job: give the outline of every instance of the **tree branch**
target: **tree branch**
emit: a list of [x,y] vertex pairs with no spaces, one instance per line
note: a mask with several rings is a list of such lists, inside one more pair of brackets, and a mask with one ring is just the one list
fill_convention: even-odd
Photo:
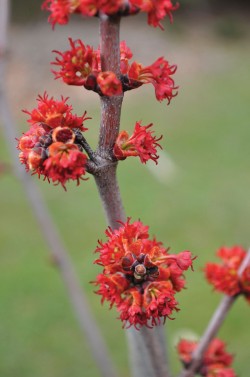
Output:
[[[103,158],[110,160],[112,160],[113,154],[113,148],[119,131],[121,111],[123,97],[123,94],[109,97],[107,96],[100,96],[101,106],[101,120],[98,146],[97,153]],[[119,38],[120,22],[120,17],[109,17],[101,13],[100,18],[100,39],[101,65],[102,71],[113,71],[120,78],[120,42]]]
[[[197,347],[193,354],[192,359],[190,365],[186,369],[182,371],[179,377],[193,377],[200,367],[202,362],[203,356],[209,345],[211,341],[216,335],[224,321],[228,313],[235,301],[239,295],[229,296],[225,295],[222,299],[219,305],[213,315],[200,341],[199,342]],[[250,248],[240,267],[238,273],[240,277],[245,269],[250,263]]]
[[[123,97],[124,96],[101,97],[101,122],[98,148],[96,153],[103,159],[104,163],[95,176],[96,182],[102,202],[108,223],[113,229],[117,229],[120,225],[117,220],[125,222],[126,218],[122,203],[118,184],[116,178],[116,171],[117,163],[113,162],[113,147],[119,132],[120,116]],[[166,351],[163,326],[156,327],[152,329],[144,327],[139,331],[132,327],[125,330],[128,342],[131,365],[132,377],[169,377],[166,356]],[[113,71],[120,78],[120,66],[119,19],[100,15],[101,60],[103,71]]]

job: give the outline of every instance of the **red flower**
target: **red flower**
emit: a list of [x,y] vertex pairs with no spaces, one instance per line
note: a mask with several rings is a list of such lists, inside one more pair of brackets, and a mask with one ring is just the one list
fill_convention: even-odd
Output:
[[85,168],[87,157],[84,153],[80,152],[78,148],[75,144],[65,144],[61,142],[56,142],[51,144],[49,148],[49,158],[44,161],[44,167],[45,175],[55,183],[61,183],[64,188],[67,181],[71,179],[73,180],[77,180],[77,184],[79,184],[79,180],[82,179],[86,172]]
[[35,148],[34,148],[27,154],[27,158],[26,162],[29,170],[35,170],[42,174],[43,168],[43,162],[45,158],[44,152],[43,148],[39,147]]
[[60,67],[61,67],[59,72],[53,71],[56,78],[62,78],[65,83],[71,85],[85,85],[87,79],[89,75],[96,75],[99,71],[99,58],[97,52],[93,50],[93,47],[86,45],[80,40],[73,41],[70,37],[69,39],[71,49],[64,52],[54,50],[53,52],[57,53],[60,57],[56,57],[56,61],[51,63]]
[[35,124],[30,127],[30,130],[25,133],[18,141],[17,149],[21,151],[19,155],[20,162],[26,166],[26,171],[35,169],[40,176],[43,169],[42,168],[43,159],[46,158],[44,151],[41,147],[40,140],[44,140],[46,136],[46,132],[44,128],[39,125]]
[[152,3],[152,8],[148,13],[148,21],[149,25],[151,25],[155,27],[159,26],[162,30],[163,28],[160,22],[163,19],[167,16],[168,16],[172,24],[173,20],[172,12],[178,9],[179,7],[179,3],[175,3],[177,4],[175,5],[172,4],[171,0],[153,0]]
[[157,165],[157,160],[159,156],[157,154],[157,147],[161,147],[157,142],[163,137],[157,138],[152,136],[153,131],[147,131],[154,124],[150,124],[146,126],[141,126],[140,122],[136,122],[133,134],[129,137],[128,133],[125,131],[120,132],[116,141],[113,152],[117,159],[123,160],[130,156],[139,156],[142,163],[146,163],[150,159],[154,161]]
[[210,367],[208,367],[206,377],[236,377],[236,375],[233,369],[231,368],[224,368],[219,365],[213,365]]
[[51,14],[48,19],[48,20],[52,25],[54,29],[54,27],[56,23],[63,25],[69,22],[69,15],[74,12],[77,11],[79,1],[61,0],[45,0],[42,5],[42,8],[51,12]]
[[159,22],[167,16],[168,16],[170,20],[170,22],[173,22],[173,19],[172,12],[178,9],[179,8],[179,4],[173,5],[171,1],[172,0],[130,0],[130,3],[137,7],[143,12],[149,13],[148,14],[148,24],[154,26],[154,27],[158,26],[162,29],[163,29],[162,25]]
[[67,127],[62,127],[58,126],[60,127],[55,128],[52,133],[52,140],[55,142],[61,142],[69,144],[70,143],[74,143],[76,136],[76,135],[73,130]]
[[110,96],[114,95],[118,95],[122,93],[122,86],[121,82],[113,72],[107,71],[106,72],[102,72],[98,74],[97,78],[97,82],[103,95]]
[[[206,351],[203,357],[199,371],[199,374],[205,377],[236,377],[235,372],[230,367],[232,363],[233,359],[233,355],[226,352],[225,348],[225,344],[220,339],[215,338],[211,342]],[[184,365],[189,365],[192,360],[192,356],[198,345],[198,342],[181,339],[177,346],[177,350],[180,359]]]
[[128,1],[122,0],[45,0],[41,8],[50,11],[49,21],[52,25],[54,27],[56,23],[60,24],[64,24],[68,23],[70,15],[74,13],[79,13],[85,16],[96,16],[100,12],[105,13],[108,15],[113,15],[117,13],[126,15],[138,13],[140,11],[148,13],[148,25],[159,26],[163,29],[161,23],[159,22],[167,16],[169,16],[171,23],[173,18],[171,13],[179,7],[178,3],[174,6],[170,0],[132,0]]
[[176,87],[174,81],[171,76],[176,72],[177,66],[175,65],[169,65],[168,61],[161,57],[160,56],[153,64],[149,66],[144,67],[140,64],[136,62],[133,62],[128,72],[128,77],[131,82],[132,86],[134,82],[138,82],[143,84],[148,83],[154,84],[155,90],[155,94],[158,101],[161,101],[166,98],[169,104],[172,98],[176,96],[178,87]]
[[83,122],[88,119],[85,112],[82,117],[77,117],[71,113],[72,107],[66,104],[67,99],[62,99],[58,102],[51,97],[50,99],[46,93],[42,96],[38,96],[38,107],[30,112],[24,111],[31,117],[28,121],[31,125],[30,129],[19,139],[17,148],[20,150],[19,158],[21,163],[25,165],[27,171],[32,171],[33,174],[37,173],[40,178],[41,174],[46,179],[50,179],[56,183],[61,183],[64,188],[67,180],[76,180],[78,184],[86,172],[85,167],[86,167],[87,157],[82,151],[82,131],[88,130],[84,127]]
[[[176,266],[176,272],[175,279],[183,281],[182,288],[185,284],[183,277],[183,270],[180,266],[176,264],[176,258],[170,254],[162,246],[160,242],[149,239],[148,228],[139,221],[131,223],[129,218],[126,223],[121,223],[121,227],[117,230],[113,230],[109,227],[106,233],[108,240],[105,244],[99,241],[99,245],[96,250],[101,256],[94,262],[104,267],[103,273],[98,275],[95,284],[99,286],[97,293],[102,296],[102,302],[105,300],[116,306],[122,321],[129,326],[133,325],[137,328],[144,325],[149,327],[157,325],[161,320],[171,316],[174,310],[178,311],[177,302],[175,299],[176,290],[172,280],[172,273],[171,266]],[[192,263],[191,252],[185,252],[189,253],[190,266]]]
[[115,14],[121,10],[122,11],[125,4],[124,0],[99,0],[98,2],[100,11],[109,15]]
[[24,152],[29,152],[35,145],[39,140],[41,136],[42,138],[46,133],[45,129],[42,126],[35,124],[31,126],[29,131],[26,132],[20,139],[18,145],[18,149],[19,149]]
[[233,355],[226,352],[225,347],[225,343],[219,339],[215,337],[211,342],[204,356],[204,362],[206,365],[210,365],[214,364],[218,365],[220,364],[226,366],[230,366],[232,363],[233,359]]
[[82,15],[91,17],[96,15],[98,13],[99,5],[99,1],[97,0],[80,0],[79,3],[79,11]]
[[45,92],[43,96],[39,95],[37,99],[38,103],[38,107],[30,112],[24,109],[24,112],[30,115],[29,123],[34,124],[41,123],[43,127],[47,130],[61,126],[66,126],[72,128],[78,128],[82,131],[87,131],[83,124],[84,121],[91,118],[86,117],[86,112],[80,117],[75,116],[71,112],[73,107],[66,103],[69,98],[61,98],[61,101],[56,101],[53,97],[49,98],[48,94]]
[[185,364],[183,365],[188,365],[191,361],[193,352],[197,347],[197,342],[184,339],[181,339],[178,344],[177,346],[177,350],[180,360]]
[[118,78],[114,73],[109,71],[103,72],[101,70],[100,49],[94,50],[93,47],[87,46],[80,40],[73,41],[70,37],[69,39],[71,49],[63,52],[53,51],[59,55],[53,63],[61,69],[53,72],[56,78],[61,78],[66,84],[73,85],[83,85],[86,89],[95,91],[100,94],[109,96],[119,94],[125,91],[137,88],[144,84],[150,83],[154,86],[156,98],[159,101],[166,99],[170,102],[172,98],[176,96],[178,87],[176,87],[172,76],[176,73],[177,65],[170,65],[169,62],[162,57],[157,59],[152,65],[144,67],[139,63],[135,61],[130,65],[129,60],[134,56],[124,40],[120,44],[120,61],[121,77]]
[[65,83],[71,85],[83,85],[86,89],[96,91],[100,94],[109,96],[121,94],[123,91],[121,82],[114,73],[109,71],[101,72],[100,51],[99,49],[95,50],[89,46],[85,46],[81,40],[72,41],[70,37],[69,40],[71,49],[64,52],[55,51],[59,56],[52,64],[61,67],[59,72],[53,71],[56,78],[62,78]]
[[239,294],[243,294],[249,302],[250,300],[250,266],[246,267],[239,278],[238,271],[240,266],[243,260],[246,255],[246,251],[242,247],[238,246],[235,246],[231,248],[223,247],[219,249],[217,253],[218,257],[222,259],[222,264],[208,263],[205,267],[205,274],[208,281],[210,283],[214,286],[215,289],[228,295],[233,296]]
[[124,0],[45,0],[42,5],[42,9],[48,10],[51,13],[48,20],[52,25],[54,27],[56,23],[60,24],[64,24],[68,23],[70,15],[74,13],[79,13],[85,16],[94,16],[101,12],[111,15],[116,13],[121,10],[122,12],[124,7],[125,9],[125,4]]
[[121,62],[120,65],[121,73],[125,75],[128,72],[129,68],[129,61],[133,56],[133,54],[129,47],[127,46],[125,41],[121,41],[120,44],[120,58]]
[[150,83],[154,86],[155,90],[156,100],[161,101],[167,99],[169,104],[172,98],[178,94],[177,90],[178,88],[175,83],[172,77],[175,73],[177,69],[177,65],[170,65],[169,62],[162,57],[158,58],[153,64],[144,67],[143,65],[135,61],[130,65],[128,61],[133,55],[126,51],[127,46],[122,44],[121,49],[121,70],[124,75],[122,79],[124,83],[124,91],[133,89],[137,88],[142,85]]

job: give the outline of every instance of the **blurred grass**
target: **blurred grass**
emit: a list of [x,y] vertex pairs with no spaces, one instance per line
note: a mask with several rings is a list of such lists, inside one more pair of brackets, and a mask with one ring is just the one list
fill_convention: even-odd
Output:
[[[220,297],[212,292],[203,279],[201,268],[207,260],[214,260],[214,252],[222,245],[242,244],[248,248],[250,211],[249,190],[250,185],[249,162],[250,117],[249,98],[249,63],[250,53],[243,43],[227,45],[233,60],[222,70],[201,71],[197,77],[186,75],[180,77],[181,90],[179,95],[169,107],[155,102],[152,88],[126,94],[121,125],[129,128],[137,120],[142,120],[142,124],[155,123],[158,134],[164,134],[163,146],[176,167],[173,177],[164,184],[156,180],[149,170],[132,158],[120,163],[118,172],[126,213],[134,219],[139,218],[151,227],[151,232],[175,253],[189,248],[198,258],[195,264],[195,272],[187,274],[188,290],[178,296],[181,309],[174,321],[168,321],[167,326],[174,368],[178,368],[174,352],[174,342],[176,334],[188,330],[201,334]],[[98,376],[98,372],[89,352],[88,344],[83,342],[59,276],[49,260],[48,252],[19,183],[11,174],[2,176],[0,190],[1,200],[0,309],[0,377],[39,377]],[[78,187],[71,183],[66,194],[61,188],[39,182],[55,220],[73,259],[82,282],[87,292],[95,316],[100,324],[113,356],[123,376],[128,376],[128,367],[123,330],[114,310],[108,311],[107,306],[101,307],[99,298],[93,294],[93,288],[89,283],[100,270],[92,264],[97,239],[104,238],[105,220],[92,178]],[[241,298],[231,312],[220,334],[228,344],[230,351],[236,354],[235,367],[239,375],[247,376],[249,372],[248,348],[250,336],[247,326],[249,318],[249,307]],[[8,154],[1,135],[0,160],[8,161]],[[93,103],[88,112],[96,120],[99,116]],[[90,141],[94,140],[95,130],[90,130]]]

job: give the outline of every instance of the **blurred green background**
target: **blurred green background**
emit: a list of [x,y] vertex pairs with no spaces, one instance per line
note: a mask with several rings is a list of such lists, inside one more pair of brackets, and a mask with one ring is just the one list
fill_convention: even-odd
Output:
[[[124,19],[122,23],[122,39],[126,39],[134,52],[134,59],[148,65],[162,55],[178,65],[176,81],[180,87],[179,94],[169,106],[155,102],[153,87],[144,87],[125,95],[121,127],[131,131],[136,120],[142,120],[142,124],[154,123],[157,135],[163,134],[163,162],[156,168],[143,166],[135,159],[129,159],[121,163],[118,171],[122,195],[127,214],[150,225],[152,233],[175,253],[189,248],[198,257],[195,263],[195,272],[187,273],[188,289],[178,296],[181,309],[175,320],[167,322],[168,338],[175,372],[179,368],[175,353],[175,343],[180,335],[191,334],[201,335],[220,298],[203,279],[202,268],[207,260],[215,260],[214,252],[222,245],[241,244],[247,248],[250,244],[249,226],[250,214],[249,190],[250,186],[250,164],[249,145],[250,135],[249,18],[248,1],[228,2],[184,0],[181,12],[174,15],[174,25],[167,24],[164,32],[146,26],[145,17]],[[47,249],[21,186],[10,171],[0,176],[1,227],[0,232],[0,377],[38,377],[99,376],[87,344],[83,341],[59,275],[51,263]],[[17,138],[27,127],[21,108],[33,109],[38,92],[48,90],[51,95],[69,95],[75,111],[80,114],[86,109],[92,118],[89,122],[89,141],[94,147],[99,121],[98,97],[79,88],[67,87],[54,79],[50,73],[51,49],[67,49],[67,37],[82,38],[86,43],[98,45],[97,20],[74,19],[67,27],[57,27],[54,33],[46,22],[47,15],[39,14],[40,1],[12,1],[13,17],[9,38],[10,57],[7,77],[9,96],[14,116],[18,125]],[[84,288],[88,294],[92,309],[122,376],[128,376],[129,372],[124,331],[114,309],[110,312],[107,306],[102,307],[90,284],[100,269],[92,264],[95,257],[93,253],[99,238],[104,239],[105,221],[93,178],[77,187],[70,183],[67,191],[44,182],[38,182],[45,196],[53,217],[73,260]],[[249,305],[241,298],[233,308],[220,332],[230,351],[236,355],[234,366],[241,377],[249,377]],[[0,161],[11,164],[2,132],[0,132]]]

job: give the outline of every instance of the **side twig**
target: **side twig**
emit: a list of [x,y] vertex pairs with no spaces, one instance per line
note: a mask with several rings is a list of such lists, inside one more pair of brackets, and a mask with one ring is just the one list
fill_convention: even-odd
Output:
[[110,357],[104,341],[92,314],[86,297],[83,291],[67,252],[64,246],[41,193],[32,179],[24,170],[21,166],[17,158],[17,152],[15,144],[16,131],[7,99],[5,83],[4,79],[5,75],[5,62],[6,40],[9,10],[8,0],[0,0],[0,34],[1,38],[0,43],[0,49],[1,53],[0,60],[0,113],[5,136],[12,160],[15,175],[19,180],[22,185],[45,240],[48,244],[48,248],[64,282],[70,300],[84,337],[86,337],[94,359],[98,366],[102,377],[116,377],[117,373]]
[[[190,364],[187,369],[183,370],[179,376],[180,377],[193,377],[200,367],[202,360],[203,356],[209,345],[211,341],[216,335],[224,321],[224,320],[235,301],[239,295],[229,296],[225,295],[222,299],[220,303],[210,321],[199,343],[197,348],[194,353]],[[245,269],[250,263],[250,248],[240,267],[238,273],[240,277]]]

